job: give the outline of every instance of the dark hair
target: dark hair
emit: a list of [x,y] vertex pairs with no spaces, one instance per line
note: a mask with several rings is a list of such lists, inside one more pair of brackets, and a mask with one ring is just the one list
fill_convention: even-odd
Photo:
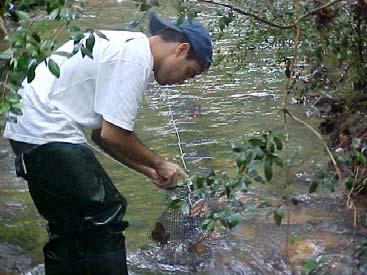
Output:
[[191,44],[187,37],[184,33],[180,32],[177,31],[170,28],[164,28],[157,34],[163,41],[168,42],[169,42],[190,43],[190,49],[186,58],[189,60],[193,60],[197,61],[200,66],[201,72],[202,72],[207,69],[210,65],[211,64],[202,64],[199,60],[196,53],[191,45]]

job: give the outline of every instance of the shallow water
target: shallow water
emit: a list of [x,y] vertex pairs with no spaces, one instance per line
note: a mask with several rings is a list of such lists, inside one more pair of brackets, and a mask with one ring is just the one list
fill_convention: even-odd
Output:
[[[304,260],[325,258],[324,270],[334,273],[358,273],[352,254],[355,242],[362,239],[365,232],[364,227],[353,229],[353,213],[347,210],[343,199],[337,194],[308,194],[309,180],[314,171],[317,162],[322,163],[325,159],[320,143],[308,130],[289,120],[290,137],[289,146],[293,150],[301,145],[300,161],[290,172],[288,179],[292,191],[301,203],[289,208],[289,222],[278,227],[267,213],[281,204],[282,188],[286,176],[282,173],[276,173],[273,185],[253,186],[241,201],[248,207],[241,224],[234,230],[218,236],[209,242],[210,254],[202,264],[191,265],[173,264],[164,260],[160,248],[149,240],[148,235],[162,210],[165,195],[142,176],[118,165],[98,153],[98,157],[120,191],[125,195],[129,204],[126,218],[131,226],[126,230],[129,267],[133,274],[183,274],[198,271],[203,274],[283,274],[302,273]],[[229,82],[223,69],[214,68],[205,75],[179,86],[162,87],[152,84],[137,119],[136,132],[143,142],[171,161],[181,162],[176,136],[170,115],[174,118],[180,134],[185,163],[191,172],[209,169],[222,170],[235,174],[235,166],[225,142],[230,139],[240,139],[261,132],[270,123],[272,130],[283,130],[283,123],[280,118],[274,119],[277,109],[282,103],[284,80],[283,68],[273,65],[274,55],[271,51],[255,51],[250,55],[246,72],[236,74],[233,81]],[[6,141],[0,139],[0,199],[1,203],[0,220],[5,226],[0,232],[0,242],[13,244],[0,249],[0,260],[11,249],[27,256],[9,258],[7,262],[14,262],[13,266],[21,266],[23,271],[33,266],[33,274],[42,273],[42,246],[46,239],[45,224],[34,208],[27,192],[27,184],[14,176],[13,156]],[[137,13],[131,13],[132,4],[128,1],[117,2],[106,1],[99,18],[85,17],[83,24],[90,22],[100,28],[119,28]],[[291,106],[298,116],[304,117],[305,106]],[[231,39],[216,43],[216,47],[224,49],[230,44]],[[207,14],[203,16],[209,23],[212,18]],[[311,119],[310,123],[316,125],[317,119]],[[96,9],[91,5],[90,15]],[[365,220],[365,216],[361,215],[359,220]]]

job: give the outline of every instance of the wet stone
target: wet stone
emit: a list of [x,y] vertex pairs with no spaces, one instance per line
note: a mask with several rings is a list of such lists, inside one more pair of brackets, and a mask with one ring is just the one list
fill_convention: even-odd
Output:
[[30,268],[31,266],[31,259],[30,255],[28,255],[18,246],[12,244],[4,243],[0,243],[0,274],[4,274],[11,273],[19,274],[21,272]]

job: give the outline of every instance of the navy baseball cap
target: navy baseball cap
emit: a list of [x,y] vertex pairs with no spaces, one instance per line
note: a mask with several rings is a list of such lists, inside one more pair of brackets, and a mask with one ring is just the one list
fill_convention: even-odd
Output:
[[151,18],[149,23],[150,33],[154,35],[158,34],[162,29],[169,28],[174,30],[185,34],[189,41],[199,61],[204,68],[208,68],[212,61],[212,43],[211,36],[203,25],[199,22],[195,20],[186,20],[181,24],[178,25],[176,20],[172,20],[172,21],[161,18],[154,14],[153,14]]

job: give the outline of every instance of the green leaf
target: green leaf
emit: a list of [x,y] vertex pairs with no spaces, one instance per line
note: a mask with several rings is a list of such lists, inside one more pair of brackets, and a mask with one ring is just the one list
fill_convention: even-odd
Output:
[[41,43],[41,50],[49,50],[53,48],[55,44],[56,43],[52,40],[43,40]]
[[53,54],[69,58],[69,56],[70,58],[72,54],[68,52],[62,51],[57,51],[53,53]]
[[227,221],[227,223],[230,229],[234,228],[234,227],[240,223],[240,217],[238,213],[234,214],[230,216],[229,217]]
[[27,82],[29,83],[33,81],[35,77],[35,70],[37,66],[37,60],[33,59],[32,60],[30,63],[28,67],[27,78]]
[[283,164],[282,158],[281,160],[278,156],[274,156],[273,157],[272,156],[274,163],[278,166],[282,168],[284,167],[284,162]]
[[26,37],[25,36],[23,33],[17,33],[17,32],[12,34],[8,36],[7,35],[7,40],[11,41],[13,43],[18,44],[16,43],[22,44],[25,40]]
[[348,160],[344,156],[340,155],[337,157],[337,163],[340,164],[346,164]]
[[80,32],[82,33],[78,33],[76,34],[71,36],[71,37],[74,41],[74,44],[78,44],[84,37],[84,33]]
[[344,184],[347,190],[351,190],[352,189],[354,185],[354,181],[353,178],[349,177],[347,177],[344,182]]
[[317,181],[313,181],[310,187],[309,192],[309,193],[313,193],[317,190],[319,183]]
[[6,94],[5,98],[7,102],[12,103],[19,103],[20,99],[21,99],[20,95],[17,95],[19,94],[12,92],[10,92]]
[[253,150],[253,151],[255,154],[255,158],[256,160],[260,160],[264,158],[265,155],[263,151],[260,147],[255,147]]
[[9,102],[4,102],[0,103],[0,114],[2,114],[8,112],[11,108],[11,106]]
[[291,244],[295,244],[295,243],[297,240],[297,234],[295,232],[291,232],[290,236],[289,237],[289,243]]
[[273,138],[275,145],[276,143],[276,147],[278,150],[282,150],[283,147],[281,139],[278,137],[274,136]]
[[262,146],[264,143],[265,142],[261,139],[257,138],[252,138],[247,141],[253,146]]
[[361,139],[359,138],[353,138],[352,141],[352,147],[356,149],[360,147],[361,145]]
[[239,183],[240,189],[243,192],[247,192],[248,190],[248,185],[251,184],[251,181],[246,179],[241,179]]
[[205,229],[206,229],[211,222],[213,220],[209,219],[207,219],[201,222],[201,227]]
[[81,51],[83,58],[86,56],[87,56],[92,59],[93,59],[93,57],[92,52],[83,45],[81,47]]
[[182,14],[181,16],[179,16],[176,22],[176,23],[178,26],[183,24],[184,20],[185,22],[185,18]]
[[204,187],[204,184],[206,180],[206,179],[207,178],[202,175],[196,175],[193,180],[193,185],[195,190],[200,189]]
[[168,203],[168,207],[173,209],[177,209],[181,208],[182,203],[183,205],[183,200],[181,199],[175,199],[173,200]]
[[[310,271],[315,270],[318,266],[318,262],[317,264],[316,260],[312,259],[308,260],[306,260],[303,265],[303,268],[308,271]],[[311,273],[306,273],[309,274]]]
[[81,48],[81,44],[76,44],[75,46],[74,44],[72,55],[74,55],[79,52],[80,48]]
[[268,140],[266,144],[266,148],[267,152],[272,153],[274,153],[275,149],[275,147],[273,143],[269,140]]
[[10,60],[12,58],[13,54],[12,50],[10,49],[5,50],[7,51],[0,52],[0,60]]
[[60,14],[60,18],[62,19],[69,20],[74,19],[76,18],[76,14],[74,14],[70,11],[71,10],[67,8],[63,8],[62,10],[61,8]]
[[71,32],[80,32],[81,31],[80,27],[74,25],[70,25],[69,27],[68,25],[68,30]]
[[231,194],[232,191],[230,186],[228,185],[225,186],[225,191],[227,198],[229,198]]
[[18,10],[14,12],[16,13],[16,15],[19,20],[28,21],[30,20],[30,16],[27,12],[19,10]]
[[211,220],[212,221],[208,224],[207,229],[209,231],[214,231],[215,228],[217,223],[215,221]]
[[17,68],[18,62],[16,58],[12,58],[10,61],[10,64],[14,67],[12,68]]
[[93,53],[93,49],[95,44],[95,38],[93,34],[94,33],[90,33],[90,34],[86,41],[86,48],[92,53]]
[[223,212],[214,212],[213,215],[213,219],[217,220],[218,219],[222,218],[223,216]]
[[222,16],[219,20],[219,27],[222,32],[224,30],[226,26],[225,21],[223,17]]
[[242,173],[244,170],[247,164],[247,160],[246,155],[243,154],[245,153],[240,153],[239,156],[236,157],[236,164],[239,169],[239,173]]
[[264,172],[266,180],[269,181],[271,180],[273,176],[272,165],[272,158],[268,156],[267,156],[264,161]]
[[101,38],[107,40],[109,40],[106,35],[105,35],[101,32],[97,30],[97,31],[94,32]]
[[266,182],[263,178],[257,175],[257,177],[256,175],[253,179],[257,182],[263,184],[267,183]]
[[48,61],[48,66],[49,70],[55,77],[59,78],[60,76],[60,69],[58,65],[54,60],[50,58]]
[[141,4],[140,7],[140,11],[148,11],[151,7],[151,5],[150,5],[145,2]]
[[228,225],[227,219],[226,219],[220,218],[222,219],[218,219],[219,223],[224,227],[222,228],[229,228],[229,223]]
[[19,85],[12,82],[8,82],[8,84],[7,84],[10,91],[11,91],[15,93],[17,93],[18,88],[19,90]]
[[281,225],[284,214],[280,211],[278,210],[274,210],[274,219],[275,223],[279,226]]
[[40,37],[36,32],[32,32],[31,37],[38,43],[42,42],[41,41],[41,38]]
[[9,111],[12,113],[19,116],[23,115],[23,113],[19,107],[18,106],[16,107],[12,106],[11,110]]
[[38,50],[39,50],[38,46],[32,43],[27,43],[26,46],[27,51],[33,56],[37,56],[38,54]]
[[231,140],[227,142],[227,145],[231,148],[233,152],[241,152],[241,147],[238,142],[234,141],[235,140]]
[[363,164],[362,165],[366,164],[366,158],[363,153],[362,153],[359,151],[355,151],[355,162],[359,164]]
[[54,20],[58,18],[60,13],[60,8],[58,8],[54,9],[49,15],[49,19],[51,20]]

